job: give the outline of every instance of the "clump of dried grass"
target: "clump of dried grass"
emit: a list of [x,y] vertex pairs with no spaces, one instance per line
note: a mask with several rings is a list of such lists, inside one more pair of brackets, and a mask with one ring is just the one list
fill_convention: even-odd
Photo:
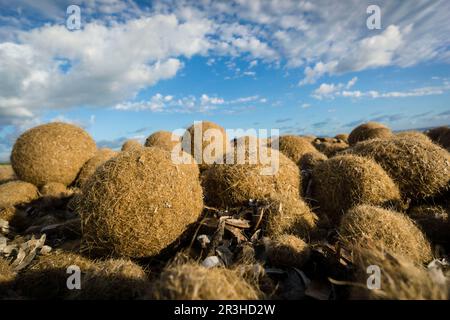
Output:
[[63,184],[56,182],[50,182],[41,187],[40,190],[41,195],[45,197],[60,198],[69,197],[72,193],[73,192],[69,189]]
[[97,168],[104,163],[118,154],[114,151],[108,148],[103,148],[98,150],[97,150],[93,157],[86,162],[81,169],[76,181],[76,185],[79,187],[83,186],[86,182],[94,173]]
[[430,142],[416,139],[395,138],[383,140],[380,139],[362,142],[348,150],[349,153],[374,159],[377,163],[381,165],[397,184],[405,197],[415,200],[420,200],[429,197],[436,196],[448,189],[450,184],[450,155],[447,151],[436,145]]
[[403,256],[419,264],[429,262],[432,258],[431,248],[430,244],[422,232],[409,217],[401,213],[372,206],[362,205],[353,208],[347,212],[342,218],[339,230],[341,241],[345,244],[357,245],[369,242],[378,247],[397,255]]
[[9,261],[1,257],[0,258],[0,288],[10,282],[15,278],[16,274],[10,264]]
[[395,135],[395,137],[400,138],[410,139],[415,140],[420,140],[424,141],[428,143],[432,142],[430,138],[428,136],[421,132],[417,131],[403,131],[405,132],[400,132]]
[[95,261],[90,260],[78,254],[74,253],[64,252],[58,250],[44,256],[39,256],[36,261],[16,278],[15,285],[15,289],[22,295],[28,298],[35,299],[62,299],[67,297],[73,292],[67,286],[67,278],[71,275],[67,273],[67,268],[71,266],[76,266],[80,268],[82,278],[87,274],[97,269]]
[[295,267],[300,268],[306,263],[309,258],[310,254],[310,249],[308,244],[298,237],[288,234],[283,234],[276,237],[265,242],[265,247],[268,261],[271,265],[281,267]]
[[349,135],[350,134],[339,134],[335,136],[335,138],[344,142],[348,143]]
[[312,142],[315,148],[324,154],[329,157],[333,157],[334,156],[340,152],[347,149],[349,146],[347,142],[337,139],[332,138],[330,139],[318,138]]
[[450,221],[449,219],[450,209],[448,206],[438,205],[419,205],[413,207],[408,210],[408,214],[422,229],[430,239],[433,243],[446,244],[450,244]]
[[0,185],[0,208],[5,208],[18,205],[27,203],[38,198],[39,195],[38,190],[33,184],[27,182],[21,181],[11,181],[4,184]]
[[317,227],[318,218],[304,201],[297,197],[282,196],[276,196],[266,201],[268,205],[263,217],[263,224],[262,226],[263,234],[269,237],[276,237],[285,234],[290,234],[307,239],[314,233]]
[[[245,205],[250,199],[259,200],[268,199],[280,194],[298,197],[300,193],[300,185],[301,179],[298,167],[288,158],[275,150],[270,150],[270,152],[276,153],[275,157],[278,156],[279,162],[279,169],[275,174],[269,175],[261,174],[261,170],[268,166],[259,162],[252,164],[218,164],[213,166],[202,174],[202,181],[205,193],[205,201],[208,205],[220,208],[224,208]],[[257,153],[246,151],[246,158],[247,160],[253,157],[257,158]]]
[[426,132],[427,136],[435,143],[438,144],[449,151],[450,151],[450,127],[446,126],[442,126],[440,127],[434,128]]
[[[210,166],[210,164],[206,163],[203,155],[206,149],[212,151],[211,156],[213,159],[222,157],[227,151],[229,142],[224,128],[212,122],[206,121],[201,121],[190,126],[186,131],[182,138],[183,150],[191,154],[196,161],[199,160],[198,164],[201,172]],[[211,147],[215,145],[218,138],[222,139],[221,150]],[[205,136],[207,132],[214,135],[209,139]],[[200,144],[196,143],[197,139],[201,142]],[[200,137],[196,136],[200,133]],[[216,136],[216,134],[221,136]]]
[[11,163],[14,170],[17,175],[21,180],[29,182],[39,187],[50,182],[58,182],[69,186],[75,179],[84,163],[93,156],[96,149],[95,142],[86,131],[74,125],[63,123],[48,123],[50,124],[41,125],[31,129],[22,134],[16,141],[13,148],[11,156]]
[[[357,283],[354,285],[351,298],[355,299],[388,300],[448,300],[448,284],[437,282],[424,267],[418,265],[404,257],[397,255],[375,248],[369,248],[361,245],[353,248],[353,258],[356,269],[356,277]],[[370,266],[378,266],[381,272],[380,285],[380,289],[368,289],[366,283],[369,276],[366,269]]]
[[195,263],[190,262],[182,264],[175,263],[168,266],[163,270],[159,277],[153,284],[150,294],[150,298],[161,300],[252,300],[261,298],[261,294],[236,271],[219,267],[208,269]]
[[152,147],[123,152],[100,167],[82,188],[82,192],[73,202],[76,211],[80,214],[82,222],[82,230],[83,248],[95,254],[128,257],[150,257],[156,255],[173,243],[199,218],[203,208],[202,191],[198,177],[198,167],[194,164],[174,164],[171,160],[171,154],[163,149]]
[[359,142],[374,139],[381,139],[390,138],[392,135],[392,131],[387,127],[382,124],[374,122],[369,122],[360,125],[354,129],[352,131],[349,135],[348,140],[349,144],[352,146]]
[[313,183],[312,194],[312,198],[318,202],[319,211],[325,214],[334,222],[338,222],[343,213],[352,207],[360,204],[385,205],[400,204],[400,193],[398,188],[392,180],[382,168],[372,160],[357,156],[347,155],[332,158],[318,164],[314,169],[312,175]]
[[68,299],[97,300],[111,300],[138,299],[144,295],[148,286],[148,279],[144,270],[138,265],[130,260],[120,259],[108,259],[110,260],[96,262],[96,267],[84,276],[81,281],[81,290],[73,290]]
[[134,139],[130,139],[126,141],[122,144],[121,151],[126,152],[124,151],[129,151],[137,149],[141,149],[143,147],[139,141]]
[[11,165],[0,165],[0,184],[2,184],[11,181],[17,180],[17,177]]
[[307,170],[313,170],[318,164],[323,162],[327,160],[328,158],[326,155],[320,152],[310,152],[312,153],[307,153],[303,155],[298,163],[299,166],[302,171]]
[[176,145],[180,143],[181,139],[181,137],[175,135],[174,138],[177,138],[174,140],[172,140],[173,133],[166,131],[157,131],[152,134],[147,138],[145,143],[145,147],[158,147],[170,152],[172,152],[172,151]]
[[302,156],[307,153],[315,152],[316,150],[309,140],[305,138],[299,136],[291,135],[279,136],[279,150],[281,152],[295,163],[298,163]]

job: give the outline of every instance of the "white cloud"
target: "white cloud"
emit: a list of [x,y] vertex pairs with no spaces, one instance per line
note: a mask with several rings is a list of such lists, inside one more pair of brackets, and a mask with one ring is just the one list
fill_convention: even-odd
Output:
[[346,88],[347,89],[349,89],[355,85],[358,79],[358,77],[354,77],[347,83]]
[[[24,120],[42,114],[43,110],[87,106],[98,107],[125,104],[134,99],[140,91],[161,81],[176,76],[183,66],[182,59],[200,55],[207,57],[209,66],[222,56],[250,60],[247,71],[240,71],[236,65],[232,68],[236,75],[227,77],[254,76],[251,69],[262,63],[276,67],[283,63],[288,68],[303,67],[304,77],[298,81],[300,85],[312,84],[324,76],[387,66],[405,67],[432,60],[450,63],[450,25],[448,21],[450,2],[441,0],[432,1],[382,2],[382,30],[368,30],[365,26],[367,1],[291,1],[269,0],[265,1],[241,0],[222,2],[209,0],[197,1],[155,1],[150,9],[141,8],[132,0],[116,0],[80,1],[83,12],[83,29],[75,32],[68,31],[63,24],[65,18],[61,11],[70,1],[43,1],[19,0],[15,2],[0,0],[0,7],[18,11],[21,17],[0,15],[0,117],[3,124]],[[350,90],[355,83],[348,83],[346,95],[358,96],[357,92]],[[321,90],[331,90],[325,86]]]
[[314,91],[312,95],[315,98],[320,100],[323,98],[332,98],[336,95],[340,95],[339,91],[343,88],[349,89],[355,85],[358,79],[357,77],[354,77],[345,84],[344,83],[332,84],[323,83],[316,89]]
[[248,68],[250,69],[256,67],[258,64],[258,60],[253,60],[249,63],[249,67]]
[[[450,91],[450,82],[444,81],[440,86],[432,86],[422,87],[400,91],[395,91],[381,92],[374,90],[365,91],[355,90],[350,91],[348,90],[340,90],[345,86],[341,83],[336,85],[334,84],[323,84],[313,92],[312,96],[319,100],[325,98],[333,99],[338,96],[346,98],[371,98],[375,99],[380,98],[398,98],[417,97],[435,95],[440,95]],[[353,81],[350,81],[345,88],[348,89],[348,85]]]
[[64,26],[48,25],[29,31],[18,32],[19,43],[4,42],[0,44],[0,116],[30,117],[44,109],[59,109],[80,106],[107,106],[116,104],[134,97],[141,89],[153,85],[161,80],[174,77],[182,67],[180,56],[190,57],[193,55],[206,53],[210,46],[206,38],[207,33],[211,31],[211,23],[206,20],[198,20],[182,23],[173,15],[157,15],[129,20],[123,23],[115,23],[110,26],[97,22],[88,23],[82,31],[70,32]]
[[[217,109],[222,105],[227,105],[228,109],[232,109],[236,106],[247,105],[250,103],[266,103],[267,99],[256,95],[228,100],[215,96],[210,96],[206,94],[203,94],[198,97],[191,95],[177,98],[177,97],[170,95],[164,95],[157,93],[148,100],[132,101],[116,104],[113,109],[125,111],[141,111],[146,110],[156,112],[174,112],[187,113],[198,112],[203,113],[210,112]],[[222,111],[226,112],[227,110],[223,109]]]

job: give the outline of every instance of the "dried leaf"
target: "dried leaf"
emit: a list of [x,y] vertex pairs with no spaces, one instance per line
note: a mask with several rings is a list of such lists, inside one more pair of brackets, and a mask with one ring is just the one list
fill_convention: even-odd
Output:
[[231,219],[227,219],[226,222],[227,225],[232,226],[237,228],[241,228],[245,229],[250,228],[250,222],[247,220],[242,219],[238,219],[230,218]]

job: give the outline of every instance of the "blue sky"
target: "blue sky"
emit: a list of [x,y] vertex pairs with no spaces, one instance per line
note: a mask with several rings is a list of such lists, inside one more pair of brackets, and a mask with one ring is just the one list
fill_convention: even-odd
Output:
[[[382,122],[397,130],[450,124],[450,1],[285,1],[281,0],[191,1],[158,1],[142,3],[130,0],[72,1],[42,1],[20,0],[13,2],[0,0],[0,161],[8,159],[12,145],[19,134],[30,127],[50,121],[61,120],[81,125],[92,134],[100,146],[119,147],[125,139],[136,138],[142,140],[154,131],[183,128],[198,120],[211,120],[227,128],[280,129],[281,133],[327,135],[348,132],[359,123],[371,120]],[[81,29],[73,31],[66,29],[66,9],[71,4],[80,5]],[[377,4],[381,10],[381,30],[369,30],[366,25],[368,4]]]

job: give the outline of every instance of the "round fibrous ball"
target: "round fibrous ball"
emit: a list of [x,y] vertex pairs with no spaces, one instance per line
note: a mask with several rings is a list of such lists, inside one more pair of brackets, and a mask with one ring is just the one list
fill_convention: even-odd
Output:
[[12,181],[0,185],[0,208],[4,208],[8,207],[27,203],[38,198],[39,195],[38,190],[33,184],[27,182],[21,181]]
[[140,149],[143,147],[139,141],[134,139],[130,139],[126,141],[122,144],[121,151],[128,151],[136,149]]
[[145,145],[145,147],[158,147],[170,152],[172,152],[177,144],[179,144],[182,138],[170,132],[166,131],[157,131],[149,136],[146,140]]
[[413,219],[422,229],[430,240],[434,243],[445,244],[450,244],[450,219],[449,221],[450,208],[449,206],[437,205],[418,205],[420,206],[415,206],[409,209],[408,212],[409,217]]
[[201,170],[201,172],[213,164],[215,159],[221,158],[227,151],[229,147],[228,139],[224,128],[212,122],[206,121],[199,121],[201,122],[196,122],[188,128],[182,138],[182,145],[184,151],[191,154]]
[[314,169],[318,164],[323,162],[327,160],[328,158],[327,156],[320,152],[310,152],[312,153],[307,153],[303,155],[298,164],[300,168],[302,171],[307,170],[309,171]]
[[[356,267],[355,278],[356,284],[353,288],[350,298],[360,300],[448,300],[448,286],[444,279],[437,279],[433,277],[431,272],[422,266],[416,264],[405,257],[393,254],[384,250],[373,248],[363,248],[359,247],[353,250],[353,260]],[[368,288],[368,270],[374,270],[373,266],[378,266],[381,273],[379,280],[379,288]]]
[[199,173],[196,164],[174,164],[168,151],[154,147],[136,149],[121,153],[108,161],[96,170],[94,174],[82,188],[82,192],[74,201],[75,211],[80,214],[82,222],[82,234],[83,246],[93,253],[103,255],[112,255],[124,257],[150,257],[156,255],[173,243],[198,219],[203,209],[202,190],[198,177]]
[[266,145],[271,143],[271,139],[259,138],[255,136],[241,136],[243,137],[235,138],[231,141],[231,145],[235,148],[243,148],[246,150],[259,150],[259,148],[264,148],[268,146]]
[[295,163],[299,163],[298,162],[304,154],[313,152],[318,151],[314,147],[309,140],[299,136],[291,135],[279,136],[279,150],[281,152]]
[[430,244],[422,232],[410,218],[402,213],[367,205],[361,205],[353,208],[346,212],[342,219],[339,229],[339,233],[343,243],[349,243],[355,245],[366,243],[370,243],[377,247],[390,252],[394,254],[403,256],[419,264],[429,262],[432,258],[432,254]]
[[309,142],[313,142],[317,137],[313,135],[301,135],[300,137],[309,141]]
[[31,225],[33,220],[29,217],[26,211],[13,206],[9,206],[9,207],[0,208],[0,219],[4,220],[8,222],[10,226],[16,229],[16,231],[21,231],[25,229]]
[[450,176],[450,155],[447,151],[432,143],[422,140],[415,139],[395,138],[396,139],[378,140],[374,140],[362,142],[348,150],[349,153],[372,158],[383,167],[396,183],[405,197],[418,200],[437,195],[449,188]]
[[306,263],[309,258],[310,254],[310,249],[307,243],[298,237],[291,235],[287,234],[283,234],[273,239],[266,241],[265,244],[266,252],[268,261],[271,265],[279,267],[295,267],[300,268]]
[[94,155],[96,148],[95,142],[86,131],[74,125],[63,123],[50,123],[35,127],[23,133],[17,140],[14,145],[11,156],[11,163],[14,170],[17,175],[21,180],[29,182],[39,187],[50,182],[58,182],[69,186],[75,179],[84,163]]
[[[84,257],[78,254],[56,250],[47,255],[42,255],[36,258],[35,262],[17,277],[15,286],[18,291],[27,298],[48,300],[53,299],[63,299],[74,293],[67,286],[69,276],[79,270],[81,273],[81,279],[98,268],[95,262]],[[74,282],[69,283],[74,284]]]
[[395,137],[400,138],[410,139],[415,140],[422,140],[429,143],[432,142],[430,138],[428,136],[421,132],[417,131],[406,131],[395,134]]
[[162,272],[159,278],[155,282],[152,288],[151,297],[160,300],[254,300],[260,297],[260,293],[241,276],[236,272],[232,270],[223,268],[206,268],[194,263],[186,263],[184,264],[177,264],[166,267]]
[[328,157],[332,157],[336,155],[338,153],[348,148],[349,146],[346,142],[334,138],[332,139],[325,139],[319,138],[315,140],[314,140],[313,144],[315,148],[324,154]]
[[41,187],[40,190],[41,195],[45,197],[60,198],[69,197],[72,193],[73,192],[69,189],[63,184],[56,182],[50,182]]
[[374,122],[367,122],[369,123],[362,124],[354,129],[353,130],[348,137],[348,141],[351,146],[359,142],[367,140],[376,139],[376,138],[383,139],[388,138],[392,136],[392,131],[388,128],[382,124]]
[[330,218],[331,221],[338,222],[343,213],[352,207],[361,204],[366,204],[386,206],[400,203],[400,193],[398,187],[381,167],[374,161],[363,157],[348,155],[333,157],[317,165],[314,169],[312,175],[313,183],[312,194],[312,198],[318,202],[319,210]]
[[127,300],[140,298],[144,295],[148,286],[148,279],[144,270],[138,265],[130,260],[120,259],[111,259],[104,261],[98,261],[95,268],[85,275],[81,280],[81,290],[74,290],[68,299],[97,300]]
[[[243,205],[247,204],[250,199],[257,200],[269,199],[276,195],[284,194],[298,197],[300,193],[300,187],[301,179],[298,166],[289,159],[278,151],[268,148],[274,164],[278,165],[278,169],[273,172],[266,172],[261,170],[272,168],[270,164],[261,163],[258,159],[258,152],[246,152],[243,160],[249,160],[253,158],[256,160],[254,164],[240,164],[240,161],[235,161],[236,164],[220,164],[214,165],[202,174],[202,181],[205,194],[205,200],[208,205],[220,208],[224,208]],[[233,156],[237,159],[236,151]],[[233,155],[227,155],[230,159]]]
[[14,279],[15,275],[14,269],[11,266],[8,260],[4,259],[5,258],[0,257],[0,288],[6,283],[10,282]]
[[444,134],[450,131],[450,128],[447,126],[440,126],[442,127],[438,127],[428,130],[426,133],[429,138],[436,143],[440,144],[440,137]]
[[444,148],[449,151],[450,151],[450,129],[445,132],[439,137],[439,144]]
[[348,143],[349,134],[339,134],[335,136],[335,138],[344,142]]
[[265,201],[266,205],[263,217],[262,225],[263,235],[270,237],[276,237],[285,234],[290,234],[307,239],[315,232],[317,226],[318,218],[311,210],[307,204],[302,199],[293,196],[277,195]]
[[76,181],[76,185],[80,187],[84,185],[88,179],[92,176],[97,168],[104,163],[118,154],[118,153],[108,148],[104,148],[96,151],[93,157],[86,162],[81,169]]
[[2,184],[11,181],[17,180],[17,177],[13,170],[11,165],[0,165],[0,184]]

